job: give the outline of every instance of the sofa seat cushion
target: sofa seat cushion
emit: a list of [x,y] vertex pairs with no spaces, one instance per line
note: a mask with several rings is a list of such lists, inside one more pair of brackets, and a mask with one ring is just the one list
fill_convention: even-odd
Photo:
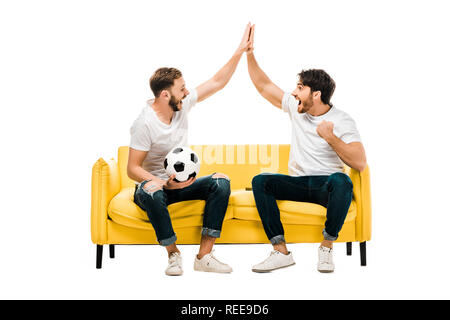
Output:
[[[123,188],[111,201],[108,208],[108,216],[115,222],[122,225],[135,228],[146,229],[154,230],[148,219],[146,212],[136,205],[133,200],[135,187],[131,188]],[[171,217],[173,227],[176,228],[203,226],[203,215],[205,204],[205,200],[191,200],[172,204],[168,206],[168,210]],[[224,220],[232,219],[233,217],[231,205],[229,206]]]
[[[324,225],[326,218],[326,208],[320,205],[312,203],[300,202],[284,200],[277,200],[277,203],[280,210],[281,221],[286,224],[299,225]],[[233,204],[234,209],[233,212],[235,219],[255,221],[260,221],[260,217],[258,213],[252,191],[236,190],[231,193],[230,200]],[[345,222],[346,223],[354,220],[356,216],[356,205],[354,199],[350,206]]]

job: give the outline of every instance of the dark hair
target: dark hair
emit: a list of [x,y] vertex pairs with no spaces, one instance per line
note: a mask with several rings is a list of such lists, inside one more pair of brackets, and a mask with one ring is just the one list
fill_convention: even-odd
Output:
[[149,80],[151,90],[156,98],[158,98],[162,90],[170,89],[174,84],[174,80],[182,77],[182,73],[178,69],[174,68],[168,68],[164,67],[156,70]]
[[335,82],[324,70],[318,69],[311,69],[307,70],[302,70],[298,75],[301,82],[306,86],[310,87],[312,91],[321,91],[321,101],[325,104],[332,106],[330,100],[334,92],[336,86]]

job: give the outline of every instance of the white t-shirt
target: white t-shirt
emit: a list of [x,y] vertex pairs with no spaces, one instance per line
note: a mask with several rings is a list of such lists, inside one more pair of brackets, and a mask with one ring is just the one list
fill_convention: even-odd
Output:
[[290,93],[285,92],[282,101],[282,109],[289,114],[292,124],[292,134],[288,168],[290,176],[300,176],[329,175],[338,172],[343,172],[344,164],[332,147],[323,138],[319,136],[316,130],[318,125],[324,120],[333,122],[334,126],[333,131],[335,135],[346,143],[361,141],[361,139],[354,120],[346,113],[333,106],[328,112],[320,116],[313,116],[307,113],[298,113],[298,101]]
[[182,101],[182,110],[174,112],[172,120],[169,125],[164,123],[159,119],[152,106],[154,99],[148,100],[146,105],[138,117],[134,122],[130,130],[131,136],[130,147],[137,150],[148,152],[142,164],[143,169],[149,172],[156,177],[167,180],[169,177],[165,171],[163,164],[165,157],[169,151],[177,146],[188,146],[188,113],[192,107],[196,104],[198,96],[195,89],[189,92],[191,93]]

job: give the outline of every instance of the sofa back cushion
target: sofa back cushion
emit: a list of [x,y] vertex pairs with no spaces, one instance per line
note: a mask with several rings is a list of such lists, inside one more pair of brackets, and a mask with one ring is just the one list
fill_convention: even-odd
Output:
[[[189,146],[195,151],[199,157],[201,162],[201,167],[199,177],[211,174],[215,172],[220,172],[225,174],[231,178],[231,189],[242,189],[251,187],[252,178],[256,175],[265,172],[288,174],[288,165],[290,145],[286,144],[280,145],[195,145]],[[118,161],[121,179],[121,184],[122,188],[133,186],[134,182],[127,176],[128,146],[119,147],[118,156]]]

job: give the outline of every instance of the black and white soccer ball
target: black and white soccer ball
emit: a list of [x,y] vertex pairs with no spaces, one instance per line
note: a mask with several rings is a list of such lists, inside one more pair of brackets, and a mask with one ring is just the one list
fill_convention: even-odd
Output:
[[178,182],[182,182],[186,181],[192,177],[196,177],[200,169],[200,162],[198,157],[196,153],[188,147],[183,146],[179,146],[172,149],[166,156],[164,162],[164,166],[166,173],[170,176],[175,174],[175,178],[174,181]]

